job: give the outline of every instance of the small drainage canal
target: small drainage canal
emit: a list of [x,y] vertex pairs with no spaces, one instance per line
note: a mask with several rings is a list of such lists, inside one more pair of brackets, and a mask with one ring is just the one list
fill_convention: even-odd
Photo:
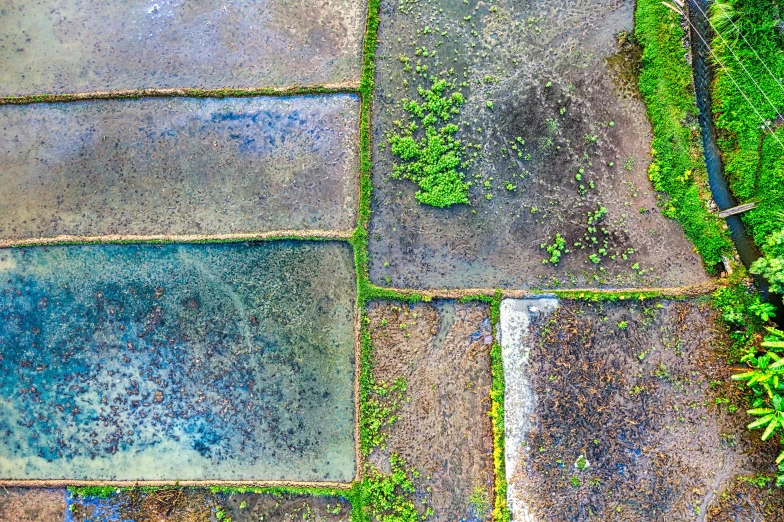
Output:
[[[724,167],[716,139],[716,131],[712,115],[710,86],[712,81],[708,43],[711,37],[709,21],[705,15],[708,11],[708,0],[689,0],[688,9],[691,33],[692,64],[696,98],[699,113],[698,118],[703,140],[703,146],[709,185],[715,202],[720,210],[732,208],[738,204],[724,175]],[[739,215],[735,215],[725,218],[733,241],[742,263],[747,268],[762,255],[746,231]],[[763,295],[777,308],[776,319],[779,325],[784,325],[784,308],[781,295],[769,293],[767,282],[761,276],[753,276]]]

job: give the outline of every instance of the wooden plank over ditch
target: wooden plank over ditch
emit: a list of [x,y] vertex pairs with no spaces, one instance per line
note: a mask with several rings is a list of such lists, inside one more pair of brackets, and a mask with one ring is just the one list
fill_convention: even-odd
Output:
[[718,213],[719,217],[725,218],[742,213],[755,208],[755,204],[756,203],[752,202],[721,211]]

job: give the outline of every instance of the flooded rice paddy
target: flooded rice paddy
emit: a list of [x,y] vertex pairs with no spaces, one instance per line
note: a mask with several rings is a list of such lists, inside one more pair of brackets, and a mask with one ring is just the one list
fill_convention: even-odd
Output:
[[257,480],[352,481],[355,468],[354,411],[354,317],[355,283],[351,248],[341,243],[283,243],[141,246],[82,246],[4,250],[0,254],[0,428],[4,442],[0,448],[0,479],[167,480]]
[[359,82],[366,7],[362,0],[331,0],[320,2],[317,10],[309,0],[237,0],[233,1],[137,0],[118,2],[111,0],[59,0],[43,2],[8,0],[0,8],[0,96],[71,93],[156,88],[197,88],[208,89],[278,87]]
[[63,236],[125,236],[228,234],[247,234],[277,230],[352,230],[356,223],[358,192],[358,137],[359,99],[353,95],[208,99],[184,98],[99,101],[0,107],[0,242]]

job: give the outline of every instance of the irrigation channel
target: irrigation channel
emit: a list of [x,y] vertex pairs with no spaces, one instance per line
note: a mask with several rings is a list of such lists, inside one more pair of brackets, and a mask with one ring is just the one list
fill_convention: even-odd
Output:
[[[709,46],[712,34],[708,18],[709,0],[688,0],[688,15],[690,23],[690,41],[692,53],[692,64],[696,99],[699,112],[698,119],[701,131],[709,185],[714,200],[721,211],[737,206],[738,202],[730,190],[729,185],[724,175],[724,166],[717,143],[715,127],[712,114],[711,86],[713,78],[711,67],[710,52]],[[752,263],[760,257],[761,253],[751,238],[746,232],[740,215],[733,215],[726,218],[731,236],[742,263],[748,269]],[[755,281],[763,294],[776,308],[776,320],[779,325],[784,326],[784,306],[781,295],[769,293],[767,282],[760,276],[755,276]]]

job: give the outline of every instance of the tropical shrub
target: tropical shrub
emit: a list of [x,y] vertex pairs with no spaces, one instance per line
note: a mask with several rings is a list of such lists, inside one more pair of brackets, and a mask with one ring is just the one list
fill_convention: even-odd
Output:
[[[781,354],[784,350],[784,332],[773,328],[767,328],[768,334],[761,346],[766,350],[763,354],[752,349],[742,359],[751,369],[733,376],[733,380],[744,381],[753,393],[752,408],[747,410],[747,414],[759,417],[748,425],[749,430],[764,429],[761,438],[765,442],[775,435],[779,435],[781,444],[784,434],[784,358]],[[784,486],[784,450],[777,456],[776,463],[778,467],[777,485]]]
[[755,262],[750,269],[752,273],[761,275],[767,279],[770,285],[770,290],[777,293],[784,293],[784,228],[782,230],[771,235],[767,239],[761,247],[764,256]]

